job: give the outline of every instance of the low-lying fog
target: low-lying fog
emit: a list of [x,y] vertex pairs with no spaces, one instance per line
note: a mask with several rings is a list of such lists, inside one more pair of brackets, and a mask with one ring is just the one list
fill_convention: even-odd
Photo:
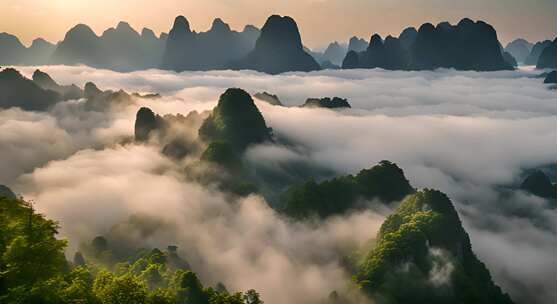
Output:
[[[211,109],[227,87],[240,87],[253,94],[263,90],[278,95],[284,105],[299,106],[309,97],[337,96],[348,99],[353,109],[339,111],[273,106],[257,100],[257,105],[275,134],[288,138],[300,146],[296,151],[272,145],[253,146],[246,154],[246,160],[268,167],[293,160],[309,162],[341,174],[354,173],[385,159],[395,162],[402,168],[413,186],[435,188],[445,192],[453,199],[471,237],[474,250],[490,269],[497,283],[518,300],[527,299],[548,303],[557,301],[557,258],[557,211],[549,208],[544,200],[516,192],[502,196],[500,189],[520,184],[523,170],[557,162],[557,91],[551,90],[531,71],[481,73],[444,70],[433,72],[397,72],[377,70],[352,70],[286,74],[277,76],[233,71],[177,73],[155,70],[125,74],[85,67],[39,67],[61,84],[94,82],[102,89],[123,89],[129,92],[160,93],[164,99],[140,101],[120,111],[107,113],[85,111],[80,101],[63,102],[47,113],[34,113],[13,109],[0,111],[0,184],[6,184],[26,198],[34,201],[38,210],[60,222],[62,236],[70,239],[70,250],[135,214],[159,217],[166,226],[146,240],[151,246],[179,245],[182,254],[206,282],[214,284],[220,279],[231,290],[258,289],[266,303],[288,303],[295,299],[315,304],[326,291],[343,289],[348,279],[335,258],[367,242],[374,237],[386,213],[367,211],[313,225],[292,224],[279,216],[258,196],[247,197],[236,208],[228,204],[220,193],[183,180],[179,165],[160,154],[157,147],[131,144],[136,111],[146,105],[159,114]],[[17,67],[29,78],[36,67]]]

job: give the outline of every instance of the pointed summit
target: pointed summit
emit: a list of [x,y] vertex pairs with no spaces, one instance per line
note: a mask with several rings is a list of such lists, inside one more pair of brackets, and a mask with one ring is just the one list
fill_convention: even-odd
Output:
[[67,32],[64,40],[79,39],[89,39],[87,38],[95,39],[99,37],[95,34],[95,33],[88,25],[82,24],[78,24],[75,26]]
[[282,45],[290,47],[288,48],[303,50],[302,40],[296,22],[291,17],[287,16],[282,17],[278,15],[273,15],[268,18],[264,26],[263,25],[261,36],[257,43],[257,46],[261,47],[275,45]]
[[235,64],[234,68],[245,69],[251,69],[272,74],[277,74],[290,71],[310,71],[319,70],[320,67],[313,57],[304,50],[300,34],[296,23],[292,18],[287,16],[283,17],[274,15],[268,18],[255,45],[254,49],[247,57]]
[[116,29],[120,31],[135,31],[128,22],[120,21],[117,26]]
[[371,37],[369,45],[370,48],[374,47],[381,46],[383,45],[383,41],[380,35],[379,34],[375,34]]
[[187,19],[182,15],[176,17],[172,28],[170,32],[170,35],[183,34],[191,33],[190,25]]
[[210,30],[208,31],[213,32],[221,33],[224,32],[229,32],[231,31],[230,26],[226,23],[222,21],[223,20],[219,18],[215,18],[213,22]]

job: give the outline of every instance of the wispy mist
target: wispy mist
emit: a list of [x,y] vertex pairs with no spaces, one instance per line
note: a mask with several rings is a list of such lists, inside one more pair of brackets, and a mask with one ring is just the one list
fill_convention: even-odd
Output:
[[[491,270],[497,283],[518,300],[527,299],[540,303],[556,301],[557,297],[553,289],[557,274],[553,257],[557,249],[557,212],[540,199],[506,189],[520,182],[523,170],[557,162],[554,144],[557,140],[557,92],[549,89],[529,71],[483,73],[442,70],[434,72],[387,72],[379,70],[324,71],[306,74],[292,73],[272,76],[251,72],[199,72],[179,74],[155,70],[125,74],[82,67],[55,67],[40,67],[62,84],[93,82],[104,89],[162,93],[161,100],[140,100],[118,112],[85,112],[79,101],[62,102],[49,112],[40,114],[13,110],[0,111],[0,159],[4,165],[0,180],[28,198],[35,200],[37,209],[62,222],[63,235],[70,238],[72,249],[81,241],[107,231],[133,214],[143,214],[162,218],[170,224],[144,240],[154,247],[177,243],[192,266],[207,281],[214,284],[218,278],[233,289],[256,288],[268,303],[285,303],[303,296],[309,302],[316,302],[328,291],[345,288],[348,279],[338,264],[338,257],[375,236],[384,216],[370,211],[332,220],[315,226],[294,225],[277,215],[260,197],[254,196],[231,204],[223,194],[184,180],[179,171],[181,165],[161,155],[156,146],[129,144],[136,112],[141,106],[150,106],[157,114],[182,113],[213,108],[220,94],[228,87],[241,87],[252,93],[267,91],[277,95],[288,106],[300,105],[309,97],[337,96],[348,99],[353,108],[336,112],[328,110],[276,107],[257,100],[258,106],[276,135],[294,144],[288,147],[273,145],[256,146],[247,151],[245,158],[248,162],[280,170],[280,163],[305,162],[340,174],[353,173],[385,159],[398,163],[414,187],[432,187],[448,193],[457,205],[476,252]],[[21,68],[29,76],[34,68]]]

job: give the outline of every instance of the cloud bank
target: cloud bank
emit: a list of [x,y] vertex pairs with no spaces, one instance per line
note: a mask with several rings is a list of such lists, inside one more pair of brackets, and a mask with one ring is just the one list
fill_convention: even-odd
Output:
[[[281,164],[304,162],[341,174],[354,173],[384,159],[399,163],[414,186],[435,188],[448,193],[459,209],[475,251],[491,270],[496,281],[517,300],[545,303],[557,300],[552,284],[557,278],[557,269],[552,258],[557,249],[557,213],[543,200],[505,189],[520,182],[522,170],[557,162],[553,144],[557,139],[557,92],[548,89],[531,71],[481,73],[444,70],[432,72],[390,72],[379,70],[322,71],[311,73],[292,73],[274,76],[245,71],[177,73],[154,70],[125,74],[83,67],[40,67],[62,84],[95,82],[100,88],[162,93],[163,100],[139,101],[118,113],[85,112],[76,101],[60,104],[50,112],[41,114],[10,110],[0,111],[0,160],[5,164],[0,178],[26,197],[35,199],[38,209],[61,222],[65,235],[75,240],[106,232],[113,225],[136,213],[161,216],[181,228],[162,231],[150,239],[153,245],[164,246],[163,242],[178,242],[189,261],[206,281],[218,277],[237,289],[257,288],[268,303],[284,303],[292,299],[278,292],[274,282],[284,282],[293,296],[308,295],[307,302],[317,301],[324,290],[341,289],[346,278],[334,258],[374,236],[383,215],[371,212],[356,214],[314,227],[293,226],[278,216],[257,196],[230,205],[220,193],[184,181],[177,171],[175,163],[164,157],[154,147],[120,143],[132,134],[135,113],[140,106],[149,106],[158,114],[181,113],[212,108],[223,91],[229,87],[241,87],[252,93],[267,91],[277,95],[288,106],[300,105],[309,97],[339,96],[348,99],[353,109],[336,112],[327,110],[277,107],[258,101],[258,106],[277,136],[292,142],[293,146],[255,146],[246,153],[247,162],[280,170]],[[21,68],[29,76],[35,68]],[[319,253],[307,248],[320,248]],[[333,256],[321,256],[329,251]]]

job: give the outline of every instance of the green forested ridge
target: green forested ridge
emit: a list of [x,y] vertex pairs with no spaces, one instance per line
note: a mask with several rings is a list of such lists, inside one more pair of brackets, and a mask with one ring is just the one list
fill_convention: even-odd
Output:
[[364,291],[382,303],[512,303],[511,299],[493,282],[487,268],[473,253],[468,235],[462,226],[458,215],[448,197],[440,192],[426,189],[406,198],[393,214],[389,216],[380,229],[376,246],[364,257],[354,278],[357,285]]
[[66,241],[56,239],[58,224],[35,212],[30,204],[20,200],[0,198],[0,303],[13,304],[63,304],[67,303],[100,304],[219,304],[255,304],[262,303],[256,291],[252,290],[245,293],[230,293],[223,287],[215,289],[203,286],[196,274],[183,267],[175,251],[176,247],[170,245],[166,253],[156,249],[145,251],[134,258],[109,265],[102,263],[103,256],[111,256],[109,243],[102,237],[95,238],[90,245],[95,254],[99,254],[94,261],[87,261],[88,257],[77,252],[73,264],[67,262],[64,256]]
[[297,218],[302,218],[313,216],[326,217],[343,213],[361,207],[360,200],[371,200],[376,199],[386,202],[398,201],[415,191],[410,185],[403,172],[397,165],[388,161],[383,161],[374,167],[360,171],[356,176],[350,175],[339,177],[319,183],[312,181],[291,187],[284,195],[284,212],[290,216]]
[[265,120],[248,93],[241,89],[237,89],[231,88],[221,95],[218,104],[214,109],[212,113],[204,122],[199,131],[201,139],[209,143],[215,141],[223,141],[227,142],[235,149],[241,151],[246,148],[249,144],[261,143],[265,141],[271,140],[271,129],[267,127]]

